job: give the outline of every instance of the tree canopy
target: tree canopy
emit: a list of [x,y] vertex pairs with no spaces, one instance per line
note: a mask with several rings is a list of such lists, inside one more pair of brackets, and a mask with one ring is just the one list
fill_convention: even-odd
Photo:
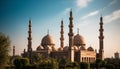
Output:
[[0,69],[3,69],[4,65],[7,63],[8,59],[8,55],[10,48],[10,41],[8,36],[6,36],[2,33],[0,33]]

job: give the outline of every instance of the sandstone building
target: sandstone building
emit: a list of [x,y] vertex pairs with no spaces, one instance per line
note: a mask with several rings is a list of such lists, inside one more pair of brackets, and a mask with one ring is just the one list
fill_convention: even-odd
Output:
[[95,61],[97,59],[95,58],[99,58],[103,60],[104,60],[104,56],[103,41],[104,38],[103,33],[104,29],[103,31],[103,21],[101,16],[100,21],[100,26],[99,33],[100,31],[99,42],[99,53],[96,52],[95,49],[94,50],[91,46],[87,48],[86,49],[86,44],[84,40],[84,37],[79,34],[79,29],[78,32],[75,36],[73,30],[73,20],[72,11],[70,11],[69,24],[69,30],[68,34],[69,38],[69,44],[68,46],[64,46],[64,24],[62,19],[61,23],[61,27],[60,25],[61,29],[60,34],[61,34],[60,39],[60,47],[58,48],[56,48],[54,41],[54,40],[50,34],[48,33],[42,38],[41,43],[36,49],[37,50],[32,50],[32,22],[33,21],[29,20],[29,27],[28,36],[29,34],[28,39],[28,44],[27,51],[24,50],[24,53],[22,53],[23,58],[24,57],[29,57],[29,58],[33,55],[40,54],[45,58],[49,57],[56,58],[61,58],[63,57],[68,59],[72,62],[76,61],[79,62],[90,62],[90,63]]

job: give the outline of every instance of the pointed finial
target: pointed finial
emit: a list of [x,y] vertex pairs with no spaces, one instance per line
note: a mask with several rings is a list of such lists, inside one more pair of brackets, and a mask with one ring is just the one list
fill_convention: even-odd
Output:
[[102,17],[102,13],[101,15],[100,20],[101,22],[103,18]]
[[29,20],[29,24],[31,24],[32,23],[31,18],[30,16]]
[[79,28],[77,28],[77,34],[79,34]]
[[24,54],[26,51],[26,49],[24,49]]
[[70,16],[72,16],[72,7],[70,11]]
[[62,18],[61,23],[63,23],[63,19]]
[[13,56],[15,56],[15,44],[13,47]]

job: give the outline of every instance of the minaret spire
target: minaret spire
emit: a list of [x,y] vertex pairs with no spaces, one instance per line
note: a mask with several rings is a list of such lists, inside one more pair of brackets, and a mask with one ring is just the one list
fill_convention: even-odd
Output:
[[72,13],[72,9],[70,12],[70,16],[69,18],[70,22],[69,25],[69,34],[68,32],[69,40],[69,47],[72,47],[73,45],[73,35],[74,37],[73,28],[73,24],[72,19],[73,21]]
[[28,37],[28,52],[31,52],[32,50],[32,22],[30,18],[29,22],[29,26]]
[[13,46],[13,56],[15,56],[15,46]]
[[60,35],[61,33],[60,41],[60,45],[63,49],[64,45],[64,34],[63,36],[64,33],[63,28],[64,28],[63,24],[63,20],[61,20],[61,30]]
[[100,20],[100,26],[99,33],[100,31],[99,40],[99,58],[103,60],[104,60],[104,50],[103,45],[104,47],[103,43],[104,45],[103,40],[104,38],[103,33],[104,29],[103,28],[103,17],[101,15]]
[[69,22],[70,20],[69,27],[69,34],[68,32],[69,40],[69,57],[71,62],[74,62],[74,55],[73,42],[73,35],[74,37],[73,28],[73,21],[72,23],[73,18],[72,13],[72,9],[70,12]]

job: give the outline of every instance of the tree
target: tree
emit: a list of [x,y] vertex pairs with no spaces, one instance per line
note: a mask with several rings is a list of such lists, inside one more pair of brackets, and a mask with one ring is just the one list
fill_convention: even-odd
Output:
[[32,63],[35,64],[39,64],[42,60],[42,55],[40,54],[35,54],[37,55],[32,55]]
[[28,58],[17,58],[14,60],[14,64],[17,69],[21,69],[25,66],[29,64],[29,62]]
[[97,60],[96,58],[96,69],[100,69],[101,63],[102,65],[102,60],[98,58]]
[[5,65],[6,65],[8,60],[9,54],[8,55],[10,48],[10,41],[8,36],[6,36],[2,33],[0,33],[0,69],[3,69]]
[[79,66],[80,65],[76,62],[68,62],[66,65],[66,69],[80,69]]
[[85,62],[80,62],[80,69],[90,69],[90,64]]
[[45,59],[41,62],[39,64],[39,69],[58,69],[58,63],[56,59],[52,58],[47,58]]
[[67,61],[65,58],[61,58],[59,61],[59,68],[61,69],[65,69],[65,68]]
[[106,67],[106,69],[115,69],[115,66],[112,64],[107,64]]
[[90,64],[90,69],[95,69],[95,62],[91,63]]

